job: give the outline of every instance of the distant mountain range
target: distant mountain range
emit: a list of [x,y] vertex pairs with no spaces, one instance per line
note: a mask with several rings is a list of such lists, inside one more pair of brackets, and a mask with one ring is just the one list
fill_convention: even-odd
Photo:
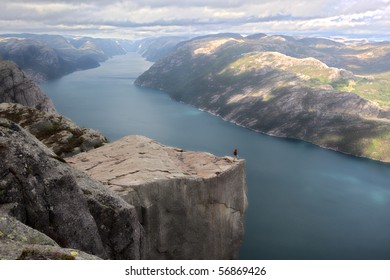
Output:
[[139,53],[142,56],[149,61],[155,62],[169,54],[170,52],[174,51],[179,43],[186,41],[190,39],[190,37],[180,36],[167,36],[163,37],[152,37],[139,40],[133,42],[129,50],[130,51]]
[[125,40],[100,39],[85,37],[66,37],[58,35],[15,34],[0,35],[0,58],[13,61],[23,69],[25,73],[36,81],[49,80],[57,78],[75,71],[98,67],[100,63],[115,55],[125,54],[127,45],[131,43]]
[[175,99],[195,106],[243,126],[272,135],[301,139],[329,148],[356,155],[390,162],[390,63],[390,43],[344,42],[339,42],[321,38],[309,38],[299,39],[287,36],[268,36],[264,34],[257,34],[245,37],[238,34],[219,34],[195,38],[176,45],[169,54],[157,62],[136,80],[136,85],[159,89],[167,92]]
[[0,59],[13,61],[18,64],[29,77],[38,82],[55,79],[78,70],[84,70],[97,67],[106,60],[116,55],[122,55],[128,52],[136,52],[143,56],[147,60],[154,62],[165,56],[176,48],[178,43],[188,40],[190,37],[179,36],[159,37],[147,38],[133,41],[124,39],[105,39],[86,37],[75,37],[56,35],[52,35],[26,34],[6,34],[0,35]]

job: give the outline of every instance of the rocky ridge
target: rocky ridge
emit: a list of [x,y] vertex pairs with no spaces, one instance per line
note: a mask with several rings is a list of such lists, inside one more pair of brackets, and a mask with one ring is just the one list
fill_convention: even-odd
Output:
[[108,142],[108,141],[100,132],[87,128],[81,128],[65,117],[60,115],[40,111],[34,108],[23,106],[19,104],[4,103],[0,103],[0,117],[1,117],[11,120],[24,128],[40,140],[44,144],[51,149],[54,153],[60,157],[65,157],[93,149],[99,147]]

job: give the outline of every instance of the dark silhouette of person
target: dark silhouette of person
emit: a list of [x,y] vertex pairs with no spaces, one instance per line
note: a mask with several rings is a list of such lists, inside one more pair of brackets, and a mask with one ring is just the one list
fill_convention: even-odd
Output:
[[238,159],[238,151],[236,147],[233,151],[233,156],[234,154],[235,159]]

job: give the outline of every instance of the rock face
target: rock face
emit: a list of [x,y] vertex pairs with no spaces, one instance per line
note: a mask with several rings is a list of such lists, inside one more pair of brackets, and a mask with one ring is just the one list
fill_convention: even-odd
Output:
[[8,259],[6,260],[15,259],[22,260],[31,259],[40,259],[61,260],[86,259],[95,260],[100,258],[87,254],[79,250],[62,248],[53,240],[44,234],[27,226],[8,214],[7,211],[7,207],[2,207],[0,210],[0,259]]
[[77,153],[87,151],[101,146],[108,141],[101,133],[92,129],[84,128],[79,127],[68,119],[60,115],[43,112],[34,108],[23,106],[19,104],[4,103],[0,103],[0,117],[8,119],[17,123],[26,129],[48,147],[54,151],[59,157],[64,157],[77,154]]
[[230,158],[219,158],[207,153],[190,152],[162,145],[150,139],[140,136],[129,136],[100,148],[68,158],[67,162],[84,171],[93,178],[100,181],[136,208],[145,232],[143,254],[146,259],[232,259],[237,258],[244,231],[244,216],[247,205],[245,175],[245,162],[241,160],[234,160]]
[[[13,227],[18,234],[7,233],[7,241],[0,236],[0,253],[5,255],[4,250],[17,242],[34,243],[36,239],[38,244],[45,246],[54,246],[52,249],[56,252],[55,243],[62,247],[72,248],[84,251],[102,258],[119,259],[138,259],[142,257],[142,228],[138,221],[135,208],[98,182],[91,179],[83,173],[72,168],[30,134],[14,123],[5,119],[0,119],[0,215],[3,229],[16,220],[8,220],[12,217],[25,226]],[[42,254],[34,250],[27,250],[22,257],[27,258],[33,258]],[[16,240],[16,236],[21,236],[20,240]],[[26,231],[30,234],[22,234]]]
[[27,78],[21,69],[14,63],[10,61],[0,61],[0,103],[4,102],[13,103],[18,103],[27,106],[32,107],[45,112],[55,113],[56,111],[52,102],[31,79]]

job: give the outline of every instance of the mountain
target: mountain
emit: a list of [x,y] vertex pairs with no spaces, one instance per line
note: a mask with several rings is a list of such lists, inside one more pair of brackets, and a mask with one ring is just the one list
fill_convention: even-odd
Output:
[[29,39],[7,38],[2,38],[0,41],[0,57],[6,60],[11,60],[20,66],[28,76],[36,81],[48,80],[56,78],[76,70],[76,67],[69,62],[60,57],[58,53],[54,49],[43,43]]
[[155,88],[165,91],[176,100],[191,104],[199,108],[220,116],[225,119],[243,126],[272,135],[301,139],[329,148],[343,152],[390,162],[390,95],[386,86],[390,81],[390,66],[383,63],[382,59],[390,55],[390,43],[375,44],[363,43],[342,43],[320,38],[297,39],[289,36],[268,36],[261,34],[245,37],[229,34],[196,38],[178,45],[176,49],[167,56],[157,62],[134,82],[140,86]]
[[68,38],[58,35],[17,34],[0,35],[0,57],[16,62],[26,73],[36,81],[49,80],[58,78],[75,71],[98,67],[100,63],[115,55],[121,55],[127,52],[120,44],[125,44],[126,40],[119,41],[111,39],[101,39],[85,37]]
[[120,42],[116,40],[104,39],[85,37],[78,38],[70,38],[69,41],[70,44],[79,51],[85,52],[92,56],[95,55],[95,59],[102,62],[111,57],[117,55],[122,55],[126,53],[125,49],[121,46]]

